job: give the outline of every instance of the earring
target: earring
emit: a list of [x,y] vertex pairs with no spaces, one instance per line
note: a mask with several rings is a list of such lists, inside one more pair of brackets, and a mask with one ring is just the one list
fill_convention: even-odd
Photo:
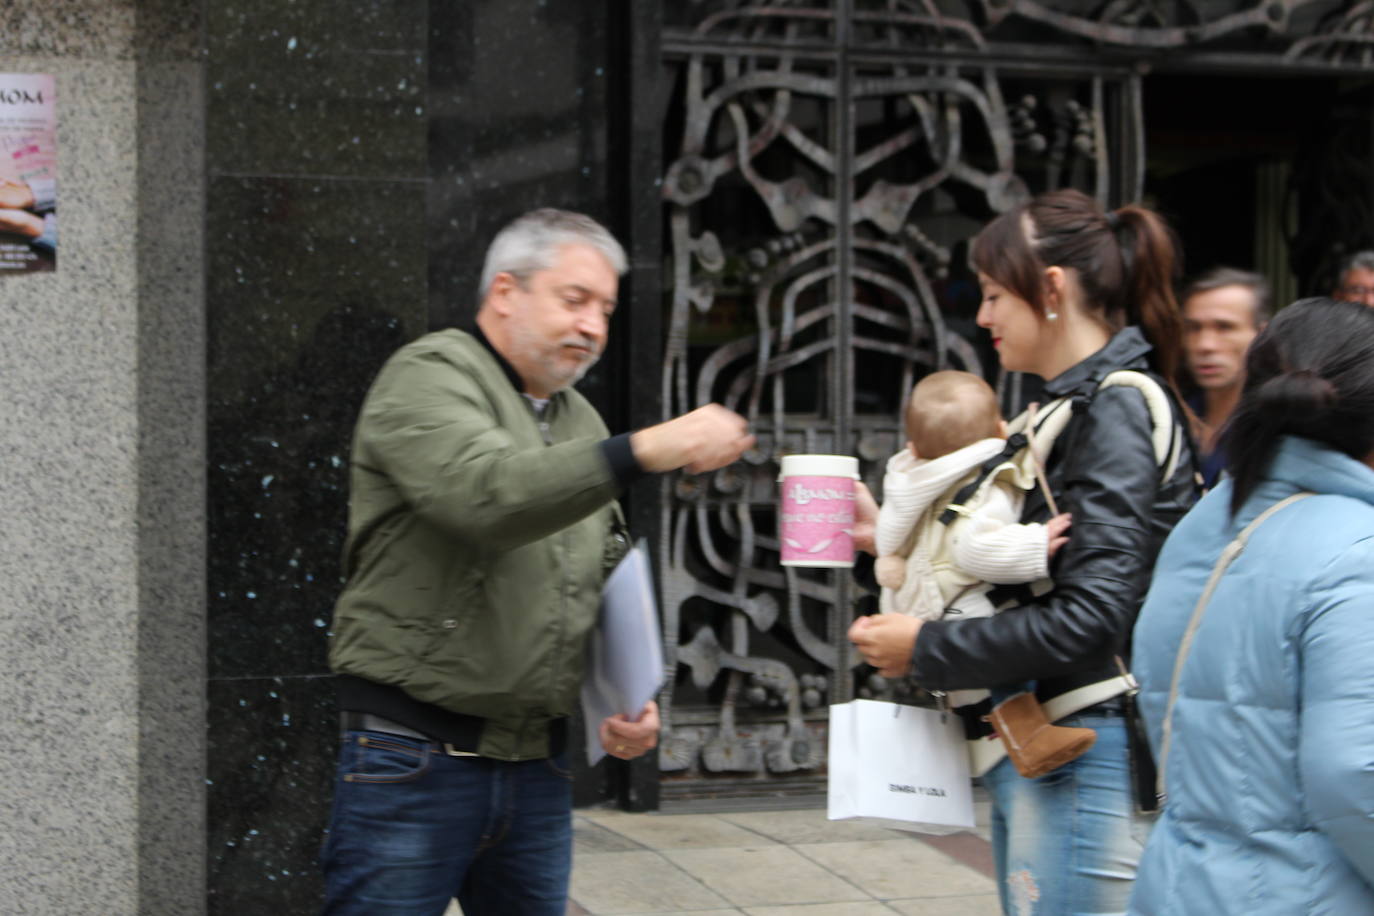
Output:
[[1046,317],[1048,321],[1053,321],[1057,320],[1058,316],[1057,312],[1051,311],[1047,313]]

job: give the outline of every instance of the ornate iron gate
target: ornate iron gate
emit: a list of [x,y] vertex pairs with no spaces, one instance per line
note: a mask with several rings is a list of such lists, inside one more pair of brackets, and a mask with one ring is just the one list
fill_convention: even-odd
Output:
[[660,766],[664,799],[816,792],[824,765],[826,704],[888,689],[881,679],[857,673],[844,636],[856,599],[846,573],[779,567],[775,514],[777,462],[788,453],[856,454],[874,491],[885,458],[900,446],[899,404],[916,379],[937,368],[993,369],[971,326],[978,291],[965,263],[967,241],[985,220],[1037,190],[1074,185],[1113,206],[1139,197],[1144,168],[1141,92],[1142,53],[1259,46],[1299,67],[1307,55],[1368,67],[1370,3],[1353,12],[1313,0],[1220,3],[1119,0],[1108,2],[837,0],[775,0],[750,4],[710,1],[668,3],[662,54],[676,80],[664,130],[667,317],[661,393],[665,417],[716,400],[748,416],[759,444],[744,462],[710,475],[675,477],[664,484],[658,557],[668,662],[678,674],[661,699],[664,721]]

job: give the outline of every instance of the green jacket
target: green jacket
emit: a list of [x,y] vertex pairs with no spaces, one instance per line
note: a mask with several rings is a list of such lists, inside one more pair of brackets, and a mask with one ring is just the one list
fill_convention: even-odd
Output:
[[329,659],[334,671],[401,688],[417,700],[485,720],[478,752],[507,761],[546,755],[549,720],[572,713],[582,680],[586,637],[596,619],[604,576],[628,547],[616,498],[617,484],[600,444],[609,434],[593,407],[572,388],[554,394],[540,419],[492,353],[477,338],[456,329],[426,335],[398,351],[381,370],[364,403],[353,438],[345,587],[336,605]]

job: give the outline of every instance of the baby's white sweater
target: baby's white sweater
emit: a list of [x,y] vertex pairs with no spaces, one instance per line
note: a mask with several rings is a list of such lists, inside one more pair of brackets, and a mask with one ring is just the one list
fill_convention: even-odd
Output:
[[[1018,524],[1025,492],[1008,482],[998,480],[983,488],[950,525],[948,538],[941,539],[947,550],[927,558],[938,567],[948,563],[970,579],[997,584],[1016,584],[1044,578],[1048,573],[1048,536],[1044,524]],[[928,511],[942,512],[969,473],[1003,450],[1006,440],[989,438],[933,460],[918,459],[905,449],[889,458],[875,540],[878,557],[897,555]],[[967,590],[968,582],[937,576],[942,604],[940,612],[964,590],[973,601],[957,603],[963,616],[986,616],[993,611],[985,596],[987,589]],[[894,611],[928,617],[930,609],[893,607]],[[911,552],[932,547],[917,542]]]

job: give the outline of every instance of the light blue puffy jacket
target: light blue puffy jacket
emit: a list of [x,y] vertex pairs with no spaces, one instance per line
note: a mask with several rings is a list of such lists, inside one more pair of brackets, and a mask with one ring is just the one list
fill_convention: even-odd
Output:
[[1218,486],[1179,523],[1161,550],[1149,593],[1134,632],[1133,668],[1142,685],[1141,706],[1156,754],[1178,645],[1216,559],[1241,528],[1271,504],[1301,489],[1319,494],[1284,508],[1263,523],[1221,581],[1212,597],[1181,675],[1167,770],[1167,804],[1145,850],[1131,904],[1130,913],[1273,916],[1374,914],[1374,469],[1303,438],[1284,438],[1269,472],[1234,520],[1229,517],[1230,482]]

